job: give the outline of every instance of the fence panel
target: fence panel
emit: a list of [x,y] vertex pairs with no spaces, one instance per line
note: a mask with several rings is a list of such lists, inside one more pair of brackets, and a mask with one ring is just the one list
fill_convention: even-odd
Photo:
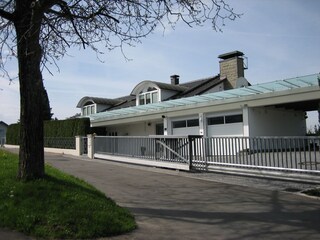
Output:
[[136,137],[126,136],[122,137],[96,136],[94,140],[94,148],[96,154],[104,154],[109,155],[129,157],[138,158],[156,161],[162,161],[176,163],[189,164],[189,141],[188,137],[165,136],[140,137]]
[[205,138],[207,149],[207,163],[209,166],[220,165],[238,167],[250,167],[266,169],[314,172],[320,171],[320,151],[319,149],[320,137],[255,137],[251,138],[247,137],[218,137],[216,138]]
[[81,147],[80,147],[81,149],[81,153],[79,154],[83,155],[88,154],[88,138],[86,137],[81,137],[80,142]]
[[188,164],[194,169],[201,170],[207,170],[211,167],[218,166],[248,168],[303,172],[320,173],[320,151],[319,149],[320,137],[221,137],[207,138],[199,136],[188,136],[184,137],[174,136],[127,137],[95,137],[95,153],[145,159],[153,161],[159,161]]
[[53,137],[51,138],[44,138],[44,147],[53,148],[70,149],[76,149],[76,141],[74,137],[63,137],[65,138],[59,137]]

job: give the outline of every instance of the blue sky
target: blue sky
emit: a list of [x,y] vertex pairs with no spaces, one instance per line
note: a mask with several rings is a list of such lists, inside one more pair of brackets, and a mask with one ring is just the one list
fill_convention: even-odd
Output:
[[[176,26],[175,31],[169,28],[164,31],[160,28],[133,48],[128,47],[124,49],[126,56],[133,60],[127,61],[119,50],[107,51],[100,58],[103,62],[97,60],[96,55],[89,50],[70,49],[69,56],[58,62],[59,71],[53,65],[51,69],[54,76],[44,72],[44,83],[48,93],[54,117],[62,120],[81,111],[75,107],[82,96],[91,96],[113,98],[127,95],[131,92],[135,85],[144,80],[152,80],[170,83],[169,75],[180,74],[180,82],[185,82],[216,75],[220,72],[217,55],[236,50],[242,51],[248,58],[248,68],[245,72],[245,76],[251,84],[261,83],[316,73],[320,73],[320,0],[226,0],[236,12],[243,13],[242,17],[235,21],[227,21],[222,33],[213,31],[209,23],[200,28],[190,28],[181,23]],[[9,124],[17,122],[19,118],[19,84],[17,80],[10,84],[7,79],[0,79],[0,120]],[[311,113],[308,122],[309,126],[317,123],[317,113]],[[16,66],[11,66],[10,71],[16,72]]]

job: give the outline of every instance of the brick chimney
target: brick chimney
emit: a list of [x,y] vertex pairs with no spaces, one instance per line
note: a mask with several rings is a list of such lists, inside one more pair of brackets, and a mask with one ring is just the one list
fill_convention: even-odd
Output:
[[179,85],[179,80],[180,76],[178,75],[173,75],[171,76],[170,77],[172,86],[173,85]]
[[225,89],[229,89],[236,88],[236,83],[238,78],[243,77],[244,77],[244,71],[246,68],[244,65],[243,53],[239,51],[235,51],[223,54],[222,54],[217,57],[221,59],[219,62],[220,66],[220,78],[224,78],[226,77],[228,81],[226,87],[225,85]]

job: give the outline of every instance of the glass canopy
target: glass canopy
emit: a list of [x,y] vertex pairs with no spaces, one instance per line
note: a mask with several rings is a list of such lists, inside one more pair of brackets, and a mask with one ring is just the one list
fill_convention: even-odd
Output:
[[205,103],[217,100],[233,99],[236,101],[240,100],[239,98],[245,97],[253,95],[267,94],[268,93],[285,91],[294,89],[303,88],[314,86],[320,86],[320,74],[314,74],[305,76],[270,82],[251,86],[228,90],[195,96],[172,100],[151,104],[137,106],[119,109],[110,111],[102,112],[95,114],[89,116],[93,122],[98,121],[115,119],[143,113],[152,112],[161,112],[161,111],[177,107],[186,106],[190,106],[195,105],[201,103]]

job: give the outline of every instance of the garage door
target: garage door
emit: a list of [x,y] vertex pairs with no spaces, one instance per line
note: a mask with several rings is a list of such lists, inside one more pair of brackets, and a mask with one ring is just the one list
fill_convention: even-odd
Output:
[[243,121],[242,114],[238,114],[236,115],[231,115],[223,116],[211,117],[207,118],[207,133],[208,137],[223,136],[227,137],[228,136],[243,136]]
[[207,131],[208,137],[213,137],[208,140],[207,151],[208,155],[218,155],[222,156],[231,155],[235,155],[242,150],[242,142],[234,138],[235,137],[243,136],[243,122],[241,113],[236,115],[223,116],[213,117],[207,118]]
[[199,130],[200,132],[199,125],[199,119],[186,119],[188,120],[183,120],[173,121],[172,124],[172,135],[184,135],[182,136],[189,135],[199,135]]

